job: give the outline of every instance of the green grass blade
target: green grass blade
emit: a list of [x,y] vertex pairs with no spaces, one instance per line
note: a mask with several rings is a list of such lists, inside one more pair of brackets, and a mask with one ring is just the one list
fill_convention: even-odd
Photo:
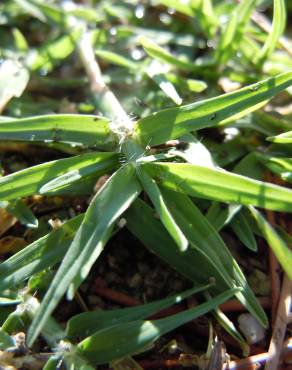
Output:
[[95,53],[97,56],[107,61],[108,62],[121,67],[124,67],[130,70],[138,70],[136,69],[142,68],[141,67],[140,63],[136,62],[125,57],[117,53],[111,51],[105,50],[96,50]]
[[258,303],[243,274],[240,268],[226,246],[223,240],[206,218],[188,197],[182,194],[167,190],[163,190],[162,192],[173,215],[178,224],[192,245],[200,249],[208,258],[210,262],[222,277],[222,278],[230,288],[234,286],[234,282],[238,286],[242,288],[242,292],[237,293],[237,297],[259,321],[263,326],[267,326],[267,318],[262,308]]
[[64,224],[59,228],[32,243],[0,264],[0,292],[8,288],[15,288],[22,282],[37,273],[55,265],[57,263],[64,257],[72,241],[74,236],[82,221],[84,215],[79,215]]
[[43,370],[58,370],[60,365],[60,362],[61,364],[63,359],[62,355],[60,355],[54,354],[56,355],[52,355],[45,364],[43,368]]
[[[38,226],[38,221],[34,214],[31,210],[24,202],[20,200],[15,200],[17,201],[13,201],[9,202],[7,206],[5,207],[7,211],[16,217],[21,224],[26,226],[30,228],[37,228]],[[0,205],[1,207],[1,203],[0,201]]]
[[77,336],[85,337],[105,328],[119,324],[144,319],[168,307],[180,302],[189,296],[207,289],[212,285],[206,284],[188,290],[164,299],[149,303],[139,306],[121,309],[117,309],[106,311],[98,310],[100,311],[87,312],[76,315],[68,321],[66,329],[67,336],[71,337]]
[[159,145],[171,139],[175,139],[190,131],[193,131],[209,127],[216,127],[224,121],[229,122],[232,117],[237,116],[244,111],[249,112],[256,109],[257,105],[269,99],[292,84],[292,72],[287,72],[243,88],[239,90],[216,97],[187,105],[163,110],[150,115],[137,121],[135,132],[137,138],[144,146],[149,145]]
[[292,131],[289,131],[282,134],[275,136],[268,137],[267,140],[275,143],[284,144],[291,144],[292,142]]
[[155,181],[141,168],[137,168],[138,177],[142,184],[144,189],[148,195],[152,202],[163,224],[177,244],[180,250],[183,251],[187,249],[188,245],[188,241],[183,233],[173,218],[171,213],[167,207],[164,200],[163,196],[160,191]]
[[239,343],[242,349],[244,357],[249,355],[249,346],[240,333],[229,318],[218,308],[212,311],[213,315],[223,328],[228,333]]
[[209,208],[206,217],[216,231],[220,231],[224,226],[230,223],[230,222],[236,214],[241,208],[241,205],[232,204],[227,206],[218,202],[213,202]]
[[[263,324],[266,325],[266,319],[261,308],[256,301],[253,294],[245,284],[246,282],[240,271],[233,269],[237,264],[230,260],[230,255],[225,246],[218,250],[218,245],[216,248],[218,254],[215,258],[215,262],[210,256],[215,254],[211,251],[210,255],[203,249],[192,243],[187,250],[183,252],[179,251],[177,246],[159,221],[155,218],[153,210],[138,198],[126,213],[127,227],[142,243],[154,253],[166,262],[173,268],[192,281],[196,284],[202,284],[211,277],[215,278],[216,283],[214,287],[210,288],[212,292],[217,293],[228,289],[233,279],[245,288],[242,294],[245,294],[245,298],[244,305],[249,306]],[[220,269],[226,262],[224,278]],[[228,274],[234,274],[230,280],[229,276],[226,276],[228,269]]]
[[9,119],[10,120],[0,122],[0,140],[26,141],[31,142],[41,141],[46,143],[57,142],[80,146],[99,148],[108,150],[114,147],[115,139],[111,133],[109,126],[109,120],[103,117],[90,115],[64,114],[48,115],[25,118],[15,120]]
[[165,73],[162,73],[163,67],[157,62],[158,64],[155,63],[151,63],[149,67],[145,70],[147,74],[160,88],[175,104],[179,105],[182,103],[182,99],[179,95],[175,87],[172,83],[173,82],[169,81]]
[[176,191],[185,193],[191,196],[246,205],[250,205],[278,211],[292,212],[292,190],[272,184],[259,181],[223,170],[182,163],[169,163],[151,162],[142,165],[148,172],[151,177],[154,178],[157,184]]
[[[77,353],[83,356],[90,361],[95,364],[107,363],[113,360],[133,354],[141,350],[155,341],[161,336],[190,321],[208,312],[224,302],[236,293],[239,289],[231,289],[196,307],[163,319],[148,321],[136,321],[115,326],[98,332],[92,336],[83,340],[77,347]],[[127,333],[127,338],[125,341],[125,333]]]
[[29,345],[33,345],[32,344],[63,295],[70,286],[71,295],[88,274],[91,267],[102,251],[105,244],[110,236],[112,227],[119,217],[129,206],[142,190],[136,178],[136,172],[133,164],[127,164],[118,170],[106,183],[95,196],[87,210],[82,223],[70,247],[63,260],[59,269],[42,302],[41,306],[36,315],[29,329],[27,340]]
[[243,212],[238,212],[232,220],[230,225],[234,233],[245,246],[252,251],[256,252],[258,250],[257,245],[257,243],[253,232],[250,227],[248,222]]
[[[114,153],[88,153],[69,158],[52,161],[19,171],[4,177],[0,178],[0,200],[11,200],[39,193],[41,192],[43,187],[48,186],[47,184],[52,182],[57,177],[62,176],[74,170],[75,177],[75,181],[84,181],[90,174],[94,174],[97,178],[102,175],[109,172],[118,166],[118,155]],[[60,187],[65,184],[60,183]]]
[[15,345],[15,340],[2,329],[0,327],[0,350],[2,350],[2,351],[10,347],[14,347]]
[[257,59],[257,63],[262,63],[265,59],[269,57],[276,47],[278,40],[283,32],[285,27],[286,21],[286,17],[285,0],[273,0],[274,7],[272,28],[260,53]]
[[148,55],[157,60],[161,62],[169,64],[179,69],[185,70],[188,71],[197,71],[197,70],[202,68],[202,66],[179,59],[171,54],[161,47],[155,43],[155,42],[144,36],[140,36],[139,41]]
[[263,217],[259,211],[252,207],[248,207],[260,230],[262,234],[273,251],[278,260],[290,279],[292,279],[292,268],[291,270],[292,262],[292,253],[291,251],[285,242],[280,236],[277,232],[264,217]]
[[244,0],[239,3],[235,9],[231,14],[229,20],[225,29],[223,32],[216,49],[216,57],[220,63],[225,63],[235,51],[239,49],[239,44],[245,32],[245,27],[250,18],[251,13],[256,4],[256,0]]
[[270,155],[261,154],[257,154],[257,155],[259,159],[269,170],[278,175],[284,180],[287,181],[292,182],[292,158],[286,157],[278,157]]

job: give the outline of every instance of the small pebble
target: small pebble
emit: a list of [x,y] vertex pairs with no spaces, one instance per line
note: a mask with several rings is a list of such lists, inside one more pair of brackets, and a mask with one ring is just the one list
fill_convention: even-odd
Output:
[[263,328],[255,318],[250,314],[246,313],[247,314],[241,314],[238,318],[239,328],[246,338],[248,343],[250,344],[254,344],[259,342],[265,338],[265,331]]

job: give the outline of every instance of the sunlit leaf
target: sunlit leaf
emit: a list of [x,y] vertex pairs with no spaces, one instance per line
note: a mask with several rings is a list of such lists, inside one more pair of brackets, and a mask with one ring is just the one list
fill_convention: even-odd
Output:
[[35,142],[41,141],[46,143],[55,142],[67,143],[73,145],[94,147],[108,149],[112,147],[115,141],[114,137],[111,133],[109,126],[109,120],[104,117],[85,115],[62,114],[64,115],[50,115],[38,116],[14,120],[10,119],[0,122],[0,140],[7,140]]
[[182,163],[171,163],[153,162],[151,163],[146,163],[142,165],[155,180],[160,185],[179,192],[183,192],[191,196],[246,205],[252,205],[264,208],[280,211],[292,212],[291,203],[292,205],[292,190],[272,184],[255,180],[223,170]]
[[138,195],[141,189],[136,177],[135,169],[131,163],[123,167],[114,174],[103,186],[94,197],[77,232],[73,241],[66,254],[56,275],[45,296],[28,332],[28,344],[32,344],[63,295],[69,289],[68,296],[72,299],[76,290],[89,273],[91,267],[102,251],[111,234],[113,225],[118,218],[129,206]]
[[[0,199],[7,200],[11,200],[30,195],[39,193],[43,187],[57,177],[74,171],[75,176],[73,181],[83,180],[91,174],[95,174],[97,180],[100,175],[102,175],[114,169],[117,165],[117,156],[113,153],[86,153],[75,157],[52,161],[35,166],[31,168],[25,169],[1,178],[0,179]],[[65,183],[61,181],[59,185],[62,187]],[[54,181],[53,185],[57,186],[56,182]],[[53,186],[49,189],[52,190]]]
[[209,288],[212,284],[205,284],[207,285],[198,286],[194,288],[167,298],[138,306],[134,307],[120,309],[108,310],[103,311],[103,310],[87,312],[76,315],[68,321],[66,332],[69,337],[76,336],[86,337],[98,331],[108,327],[127,322],[144,319],[172,305],[180,302],[187,297],[191,295]]
[[280,236],[269,222],[263,217],[259,211],[252,207],[248,207],[257,224],[264,237],[267,241],[270,247],[273,251],[278,260],[290,279],[292,279],[292,272],[291,268],[292,262],[292,253],[291,251],[285,242]]
[[198,130],[203,128],[217,126],[223,121],[228,120],[246,110],[249,112],[254,109],[256,105],[269,99],[292,84],[292,72],[288,72],[243,88],[234,92],[229,93],[213,98],[193,103],[189,105],[159,111],[137,121],[135,132],[137,139],[146,146],[149,142],[153,145],[157,145],[163,143],[168,140],[177,138],[190,131]]

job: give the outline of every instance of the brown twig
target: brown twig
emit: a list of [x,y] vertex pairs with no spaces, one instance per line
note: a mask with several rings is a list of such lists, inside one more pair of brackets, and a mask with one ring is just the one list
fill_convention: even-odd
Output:
[[266,365],[265,370],[277,370],[280,358],[280,351],[282,347],[285,334],[286,330],[287,322],[289,317],[292,300],[292,282],[285,273],[283,280],[282,288],[280,298],[277,314],[277,316],[271,340],[268,352],[268,360]]
[[[276,317],[276,313],[279,300],[280,292],[280,278],[279,276],[280,266],[277,259],[276,258],[272,249],[273,248],[269,248],[269,268],[271,283],[271,319],[272,329],[274,326],[275,321]],[[274,213],[271,211],[266,211],[268,222],[273,226],[275,226],[275,220]],[[266,180],[270,182],[274,182],[272,176],[268,173],[266,176]]]
[[[230,300],[226,302],[219,306],[220,310],[224,312],[239,312],[246,311],[246,309],[238,300],[234,299],[235,300]],[[261,305],[264,309],[269,309],[271,306],[271,301],[270,297],[258,297],[257,299]]]
[[102,296],[103,297],[112,301],[120,304],[126,306],[134,306],[142,304],[140,301],[128,295],[109,288],[105,286],[105,282],[100,278],[99,278],[95,280],[94,288],[95,292]]

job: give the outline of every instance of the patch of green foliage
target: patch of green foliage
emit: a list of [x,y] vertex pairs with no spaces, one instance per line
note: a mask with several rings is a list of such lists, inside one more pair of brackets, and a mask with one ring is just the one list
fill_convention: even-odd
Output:
[[[46,146],[60,151],[64,158],[43,163],[3,176],[0,180],[0,204],[28,227],[38,228],[38,220],[23,200],[34,195],[89,195],[91,200],[86,212],[69,220],[0,263],[0,310],[8,305],[17,307],[3,320],[0,335],[1,350],[12,346],[12,334],[21,329],[27,333],[27,344],[31,347],[41,333],[52,352],[44,369],[57,369],[60,363],[71,369],[91,369],[98,364],[109,363],[142,351],[162,335],[199,316],[215,309],[234,295],[265,328],[268,320],[238,264],[220,234],[221,230],[231,230],[248,249],[257,252],[257,236],[266,239],[286,273],[292,278],[292,257],[289,236],[266,221],[264,210],[292,213],[292,189],[264,181],[266,172],[271,171],[283,181],[292,182],[291,148],[292,116],[283,111],[292,91],[291,41],[283,36],[286,22],[285,0],[266,2],[252,0],[234,1],[191,0],[183,2],[169,0],[137,1],[86,1],[82,3],[38,0],[6,0],[0,4],[1,55],[0,76],[0,140]],[[71,301],[112,236],[117,233],[120,220],[148,248],[194,284],[194,288],[163,300],[128,309],[84,313],[71,318],[64,331],[51,315],[65,294]],[[156,312],[198,292],[207,300],[196,307],[163,319],[145,320]],[[46,271],[55,271],[40,303],[31,295],[38,287]],[[247,353],[248,345],[228,319],[221,315],[221,323]],[[111,175],[94,195],[94,186],[103,175]],[[267,10],[273,13],[272,22],[258,11],[271,3]],[[74,113],[68,112],[68,101],[74,102]]]

